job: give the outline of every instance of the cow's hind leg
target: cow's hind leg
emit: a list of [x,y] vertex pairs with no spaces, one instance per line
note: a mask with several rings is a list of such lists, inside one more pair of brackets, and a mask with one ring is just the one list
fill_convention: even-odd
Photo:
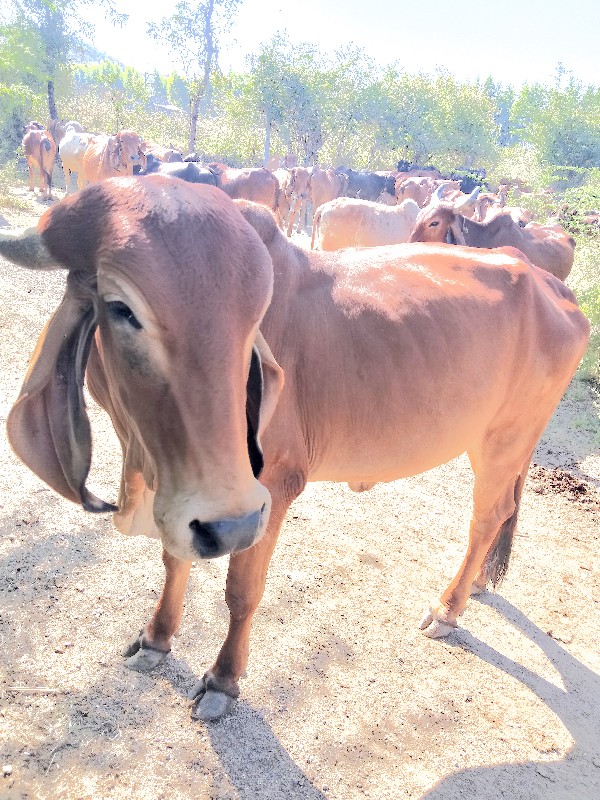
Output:
[[196,701],[192,716],[205,720],[216,720],[229,711],[239,694],[238,680],[246,670],[249,652],[249,642],[252,619],[263,595],[268,567],[284,517],[291,503],[304,489],[305,478],[302,472],[289,472],[284,475],[278,470],[276,487],[269,479],[268,475],[262,475],[261,480],[269,488],[272,498],[272,507],[267,530],[259,542],[247,550],[231,555],[226,587],[226,600],[230,613],[230,620],[228,634],[215,662],[189,693],[189,697]]
[[471,520],[467,552],[458,572],[440,598],[438,603],[433,605],[423,619],[420,626],[426,636],[436,638],[446,635],[457,626],[457,617],[464,611],[470,594],[490,582],[495,586],[499,584],[507,570],[517,519],[521,493],[531,458],[532,451],[524,458],[507,461],[505,450],[496,449],[496,458],[489,447],[484,455],[470,454],[475,476],[473,516]]
[[152,618],[142,630],[126,648],[122,653],[126,658],[125,664],[129,668],[147,672],[162,663],[170,651],[173,637],[180,625],[183,612],[183,606],[187,584],[192,562],[179,559],[163,550],[163,562],[165,566],[166,574],[164,587]]

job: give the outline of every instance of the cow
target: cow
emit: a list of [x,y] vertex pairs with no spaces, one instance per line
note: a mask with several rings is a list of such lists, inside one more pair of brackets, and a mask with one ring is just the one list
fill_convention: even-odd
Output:
[[247,199],[264,205],[276,213],[279,205],[279,184],[276,177],[269,171],[264,168],[257,168],[243,169],[231,168],[217,162],[211,162],[207,166],[218,175],[219,187],[233,199]]
[[[262,597],[269,562],[287,509],[309,481],[346,481],[355,489],[420,473],[467,451],[475,474],[473,511],[466,557],[449,586],[427,611],[419,627],[432,639],[453,631],[471,593],[499,583],[507,568],[523,485],[534,447],[585,351],[590,328],[571,291],[552,275],[531,265],[513,248],[486,251],[433,244],[409,244],[326,253],[304,251],[285,238],[270,210],[257,204],[231,200],[214,187],[190,185],[156,175],[145,178],[119,178],[93,184],[48,209],[34,231],[0,234],[0,254],[30,269],[67,269],[66,294],[41,336],[21,390],[6,422],[14,452],[53,489],[92,512],[113,511],[118,530],[160,537],[167,579],[152,619],[125,649],[126,666],[147,671],[165,661],[181,619],[191,561],[230,553],[225,596],[230,614],[229,632],[213,666],[193,688],[194,716],[217,720],[233,706],[247,664],[252,617]],[[82,387],[87,362],[88,390],[110,415],[123,449],[123,473],[117,508],[94,496],[85,485],[91,458],[91,440]]]
[[366,200],[375,201],[385,192],[395,198],[395,177],[392,173],[386,174],[381,174],[364,170],[358,171],[345,167],[341,167],[335,170],[340,175],[344,176],[345,180],[344,191],[344,195],[351,198]]
[[84,169],[85,179],[90,183],[121,175],[126,176],[132,176],[134,165],[139,164],[144,168],[146,161],[142,139],[138,134],[132,131],[123,131],[111,136],[103,135],[96,137],[87,149],[84,155]]
[[346,177],[341,175],[331,168],[324,169],[316,164],[312,169],[308,187],[310,200],[313,210],[313,215],[321,205],[344,194],[347,181]]
[[84,130],[83,126],[78,121],[63,121],[56,119],[51,119],[48,123],[48,129],[57,145],[58,145],[65,136],[68,131],[72,130],[78,132],[83,132]]
[[298,216],[298,230],[302,230],[307,216],[309,195],[309,186],[312,169],[304,167],[294,167],[289,170],[289,175],[288,179],[285,183],[284,194],[285,198],[284,209],[285,216],[282,220],[282,225],[286,228],[288,237],[291,236],[296,216]]
[[433,179],[426,177],[416,177],[406,178],[399,176],[395,182],[395,193],[398,204],[407,199],[412,199],[421,208],[428,204],[435,187]]
[[56,145],[49,131],[32,126],[40,123],[30,123],[22,141],[22,147],[26,158],[29,175],[29,191],[34,191],[34,170],[39,170],[39,183],[40,195],[51,200],[52,174],[56,153]]
[[87,183],[84,173],[84,156],[90,144],[95,138],[94,134],[86,132],[80,132],[70,128],[59,143],[58,149],[64,171],[67,193],[72,192],[72,178],[73,174],[77,174],[77,186],[79,190]]
[[155,172],[158,174],[170,177],[179,178],[190,183],[200,183],[214,186],[218,186],[218,176],[208,166],[193,162],[173,162],[171,163],[160,163]]
[[[510,209],[499,210],[488,220],[480,223],[466,217],[461,212],[460,206],[445,202],[439,203],[432,203],[420,211],[410,238],[409,242],[444,242],[481,248],[513,247],[518,249],[534,264],[551,273],[562,281],[568,277],[574,261],[575,240],[559,226],[544,226],[536,224],[527,225]],[[478,190],[476,188],[470,197]]]
[[369,247],[402,243],[408,241],[419,212],[419,207],[411,198],[394,207],[364,200],[341,197],[320,206],[314,215],[311,244],[311,248],[329,251],[350,247]]
[[175,163],[183,161],[183,154],[178,150],[172,147],[167,148],[152,142],[146,142],[141,146],[146,156],[150,155],[150,154],[163,163]]

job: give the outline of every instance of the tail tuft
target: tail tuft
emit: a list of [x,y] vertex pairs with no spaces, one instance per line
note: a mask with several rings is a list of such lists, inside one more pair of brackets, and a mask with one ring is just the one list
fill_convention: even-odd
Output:
[[494,590],[500,585],[508,570],[523,488],[531,457],[530,457],[524,466],[515,483],[514,494],[515,508],[512,514],[502,525],[499,533],[494,543],[488,552],[481,571],[491,583]]

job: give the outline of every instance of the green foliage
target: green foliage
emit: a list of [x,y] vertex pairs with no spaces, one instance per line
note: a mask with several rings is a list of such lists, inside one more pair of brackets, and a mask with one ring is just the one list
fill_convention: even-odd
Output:
[[318,92],[313,82],[313,76],[317,68],[314,48],[306,45],[292,46],[284,35],[277,35],[271,42],[261,47],[261,51],[252,61],[251,73],[254,85],[254,91],[251,96],[267,134],[276,135],[284,142],[286,152],[293,152],[304,163],[314,163],[322,141],[321,117]]
[[176,73],[172,73],[166,80],[166,94],[169,103],[185,110],[189,109],[190,101],[190,97],[188,88],[186,83],[182,77]]
[[41,55],[41,41],[38,31],[30,25],[8,25],[0,28],[0,157],[8,157],[15,152],[21,141],[26,123],[33,118],[45,118],[45,112],[39,98],[43,99],[45,95],[47,75]]
[[598,266],[600,262],[600,240],[597,236],[591,238],[585,234],[581,234],[576,237],[575,261],[572,272],[567,280],[568,285],[572,288],[576,295],[580,306],[590,322],[591,328],[590,342],[578,373],[581,378],[600,384],[600,279]]
[[113,131],[125,129],[128,112],[137,105],[145,106],[149,99],[150,93],[143,76],[131,67],[123,67],[116,62],[108,59],[96,64],[77,65],[74,70],[74,77],[76,85],[80,87],[96,87],[103,99],[109,103],[112,112],[107,129]]
[[[130,129],[139,132],[145,139],[162,144],[172,144],[178,149],[185,151],[187,138],[187,115],[183,113],[161,111],[140,103],[130,103],[123,110],[122,126],[118,129]],[[63,103],[65,118],[78,120],[86,130],[94,132],[115,132],[111,99],[107,91],[99,88],[82,88],[68,96]]]
[[516,99],[512,110],[515,126],[522,140],[531,143],[537,150],[542,160],[550,164],[580,167],[600,167],[600,88],[584,86],[571,80],[565,89],[544,87],[536,84],[532,86],[525,85]]

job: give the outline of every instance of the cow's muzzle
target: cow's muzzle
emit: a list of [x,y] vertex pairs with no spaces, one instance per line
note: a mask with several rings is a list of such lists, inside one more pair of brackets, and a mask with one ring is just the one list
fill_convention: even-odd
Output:
[[203,559],[214,558],[249,548],[258,541],[264,532],[269,514],[269,509],[266,503],[259,510],[241,517],[208,522],[202,522],[196,519],[189,523],[189,527],[192,533],[192,546],[199,557]]

